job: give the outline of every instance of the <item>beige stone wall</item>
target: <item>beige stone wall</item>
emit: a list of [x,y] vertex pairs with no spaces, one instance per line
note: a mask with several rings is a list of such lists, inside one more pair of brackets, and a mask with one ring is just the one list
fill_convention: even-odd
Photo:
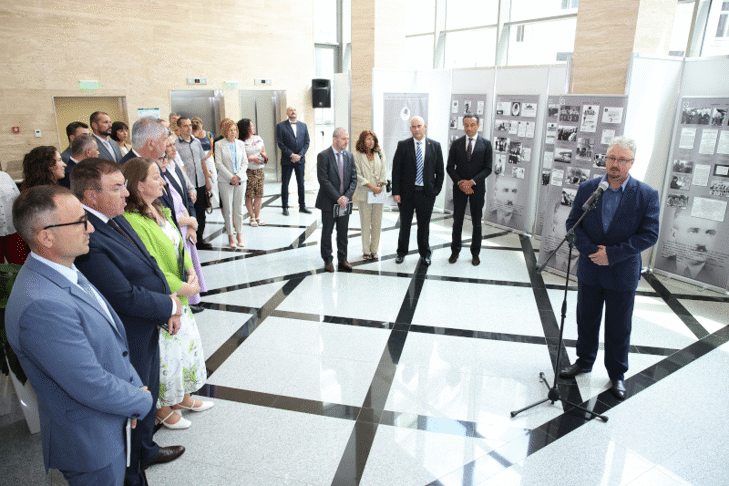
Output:
[[[164,117],[169,111],[169,90],[197,88],[186,84],[186,77],[206,77],[209,84],[198,89],[224,89],[225,115],[235,119],[239,117],[238,89],[225,89],[225,81],[239,81],[239,89],[255,89],[253,78],[271,78],[274,84],[263,88],[287,90],[288,103],[298,106],[301,120],[313,125],[314,113],[311,107],[311,80],[314,76],[313,0],[210,0],[188,1],[97,0],[93,2],[77,0],[15,0],[0,7],[0,132],[0,160],[12,175],[17,175],[23,155],[36,145],[66,146],[65,134],[56,129],[53,96],[126,96],[130,122],[135,122],[137,107],[159,107]],[[79,80],[100,80],[102,89],[85,92],[78,88]],[[16,136],[11,133],[12,126],[20,126],[22,133]],[[34,129],[42,129],[43,138],[34,138]],[[311,146],[310,151],[315,154],[319,148]]]
[[352,137],[355,141],[363,129],[372,129],[372,72],[373,68],[384,69],[397,69],[401,67],[402,54],[404,47],[403,18],[406,9],[403,2],[379,0],[352,0],[352,64],[351,117]]
[[676,0],[580,0],[578,12],[573,61],[571,94],[599,94],[620,95],[624,94],[631,53],[663,56],[667,55],[676,7]]

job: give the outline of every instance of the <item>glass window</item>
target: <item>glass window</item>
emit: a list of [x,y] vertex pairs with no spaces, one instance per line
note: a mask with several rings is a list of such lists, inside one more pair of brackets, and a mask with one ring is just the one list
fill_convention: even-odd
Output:
[[338,43],[337,12],[337,0],[314,0],[314,43]]
[[569,14],[577,14],[577,0],[511,0],[511,11],[510,20],[515,21],[533,19],[543,17],[548,17]]
[[481,0],[477,1],[469,0],[446,0],[446,30],[474,27],[496,24],[497,22],[498,6],[499,0]]
[[405,69],[420,70],[433,69],[434,41],[434,35],[425,35],[405,38],[404,49],[404,56],[403,63]]
[[435,22],[435,4],[436,0],[406,0],[406,4],[405,11],[406,13],[404,21],[405,25],[405,35],[434,32]]
[[495,28],[470,30],[447,33],[445,41],[445,59],[444,68],[469,67],[478,67],[491,66],[495,65],[496,32]]
[[716,56],[729,54],[729,2],[711,2],[701,52],[701,56]]
[[685,55],[693,17],[694,3],[679,3],[676,8],[671,38],[669,44],[669,54],[679,56]]
[[507,65],[522,65],[549,64],[564,60],[566,53],[573,53],[576,25],[576,18],[525,24],[521,30],[518,25],[512,25],[510,29]]
[[337,50],[335,47],[329,47],[317,46],[315,49],[315,73],[318,78],[333,78],[333,74],[335,73],[335,57]]

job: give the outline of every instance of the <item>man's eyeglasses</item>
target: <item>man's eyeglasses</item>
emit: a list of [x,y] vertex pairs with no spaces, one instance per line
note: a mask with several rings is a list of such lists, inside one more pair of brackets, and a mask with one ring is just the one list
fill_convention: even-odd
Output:
[[635,159],[633,158],[629,159],[619,158],[608,156],[606,159],[608,163],[614,163],[616,162],[622,165],[626,164],[633,161]]
[[[120,193],[125,189],[127,188],[127,182],[129,182],[125,180],[123,184],[112,189],[108,189],[109,192],[116,193]],[[91,190],[100,192],[104,191],[104,189],[91,189]]]
[[84,230],[88,230],[88,220],[87,216],[83,216],[80,220],[74,222],[58,224],[49,225],[42,228],[43,230],[58,227],[77,225],[83,224],[84,226]]

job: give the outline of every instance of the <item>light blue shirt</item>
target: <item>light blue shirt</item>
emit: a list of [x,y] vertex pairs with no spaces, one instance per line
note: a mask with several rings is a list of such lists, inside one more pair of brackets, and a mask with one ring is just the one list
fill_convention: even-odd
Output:
[[237,174],[238,170],[238,164],[237,157],[236,144],[237,143],[228,141],[228,145],[231,156],[233,161],[234,169],[234,175]]
[[[612,189],[609,185],[603,194],[602,199],[602,208],[603,228],[606,233],[621,201],[624,190],[631,176],[628,176],[618,189]],[[607,175],[604,175],[602,180],[607,180]]]

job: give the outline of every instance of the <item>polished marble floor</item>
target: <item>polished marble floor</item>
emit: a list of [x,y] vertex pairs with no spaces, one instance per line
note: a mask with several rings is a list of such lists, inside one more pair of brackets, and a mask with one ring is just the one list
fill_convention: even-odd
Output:
[[[320,213],[282,215],[277,186],[267,184],[262,214],[266,227],[244,227],[245,249],[227,249],[220,213],[216,210],[208,219],[207,239],[216,249],[200,253],[210,292],[202,299],[206,310],[197,315],[210,378],[200,394],[217,402],[211,411],[185,414],[194,424],[187,431],[158,430],[156,440],[163,445],[183,444],[188,451],[177,462],[148,469],[151,485],[535,485],[725,485],[729,483],[729,391],[729,297],[649,273],[641,282],[636,301],[627,385],[630,397],[621,403],[612,397],[600,355],[592,373],[560,382],[562,397],[607,417],[607,423],[549,400],[512,418],[509,412],[546,398],[547,389],[538,379],[542,371],[551,385],[557,353],[563,278],[535,272],[538,240],[485,225],[480,267],[471,266],[467,248],[455,265],[448,264],[451,218],[435,213],[431,228],[432,266],[419,266],[414,244],[403,265],[396,265],[397,212],[385,212],[379,262],[362,262],[359,220],[356,210],[350,221],[349,253],[354,273],[325,274],[319,253]],[[0,485],[65,484],[58,473],[44,474],[39,436],[30,436],[13,403],[10,413],[0,417]],[[575,359],[574,281],[569,288],[563,364]],[[306,202],[313,208],[315,192],[311,189]],[[471,238],[468,223],[463,238]]]

